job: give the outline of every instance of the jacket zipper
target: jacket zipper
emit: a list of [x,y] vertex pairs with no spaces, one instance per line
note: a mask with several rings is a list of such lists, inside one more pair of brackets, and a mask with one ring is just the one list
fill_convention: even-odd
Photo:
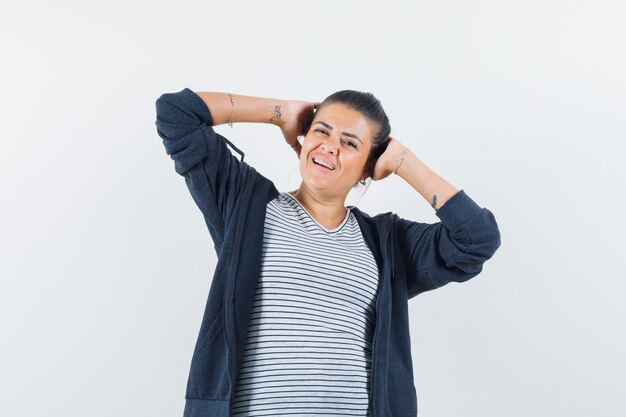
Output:
[[226,335],[225,339],[226,351],[227,375],[229,386],[229,393],[228,404],[229,408],[228,415],[232,416],[231,408],[232,392],[233,390],[231,376],[231,369],[232,369],[230,357],[230,321],[229,319],[231,315],[230,312],[230,300],[228,296],[230,293],[230,282],[227,286],[227,292],[225,311],[225,331]]
[[[240,204],[243,204],[241,210],[237,225],[236,242],[238,242],[237,253],[233,252],[232,265],[236,266],[238,265],[235,259],[239,259],[240,257],[242,241],[241,234],[245,217],[246,209],[252,189],[253,180],[247,177],[246,184],[246,188],[245,193]],[[232,417],[233,413],[234,399],[234,391],[235,387],[231,378],[231,374],[235,366],[231,366],[230,353],[230,347],[229,342],[231,341],[230,328],[227,324],[225,327],[226,335],[226,348],[227,374],[230,391],[228,400],[229,406],[228,416]],[[231,267],[231,272],[235,271],[228,283],[227,288],[226,301],[227,318],[231,317],[230,311],[232,310],[233,303],[233,299],[232,295],[234,291],[233,287],[238,268]],[[235,323],[233,320],[233,328],[236,332]],[[253,175],[253,173],[249,171],[248,175]]]
[[[372,351],[372,367],[371,382],[370,403],[369,408],[370,406],[370,417],[374,417],[374,409],[373,405],[374,401],[375,381],[375,361],[377,350],[376,351],[377,346],[378,334],[378,318],[376,319],[377,326],[375,331],[373,344]],[[380,292],[379,290],[378,298],[376,302],[376,311],[378,316],[380,298]],[[382,290],[382,284],[381,287]]]
[[[230,374],[231,373],[230,368],[230,364],[228,340],[228,332],[225,340],[226,350],[227,370],[227,375],[229,384],[229,388],[232,392],[232,384]],[[231,411],[229,410],[229,415],[232,415]],[[230,397],[229,399],[229,407],[230,409]]]
[[[381,278],[379,291],[377,296],[376,307],[376,317],[377,315],[376,326],[372,350],[372,365],[370,401],[370,417],[374,417],[374,409],[373,405],[374,401],[375,381],[375,368],[374,364],[376,363],[377,353],[378,330],[379,328],[378,324],[379,306],[383,285],[383,281]],[[391,235],[391,238],[393,238],[393,218],[386,223],[391,222],[392,226],[388,231],[388,235]],[[392,280],[394,275],[393,260],[393,249],[392,247],[391,252],[392,265],[391,263],[392,271]],[[387,252],[390,243],[388,239],[387,244],[388,245],[384,248]],[[383,267],[383,277],[385,272]],[[384,253],[382,250],[383,254],[383,260],[384,258]]]

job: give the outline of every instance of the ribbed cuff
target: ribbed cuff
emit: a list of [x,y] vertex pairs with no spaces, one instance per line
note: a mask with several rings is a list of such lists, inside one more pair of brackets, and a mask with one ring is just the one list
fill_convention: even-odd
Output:
[[187,398],[185,402],[183,417],[229,417],[229,400],[211,400],[191,399]]

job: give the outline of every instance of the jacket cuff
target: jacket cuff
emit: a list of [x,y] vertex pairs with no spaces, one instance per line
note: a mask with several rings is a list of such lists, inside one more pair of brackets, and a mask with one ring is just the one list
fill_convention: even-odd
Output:
[[204,101],[199,95],[189,88],[185,87],[182,91],[181,94],[188,97],[189,108],[196,116],[200,118],[201,122],[210,126],[214,125],[213,124],[212,116],[210,112],[208,107]]
[[439,209],[435,213],[450,231],[454,232],[460,229],[464,223],[479,213],[483,209],[461,189],[461,190],[454,195]]

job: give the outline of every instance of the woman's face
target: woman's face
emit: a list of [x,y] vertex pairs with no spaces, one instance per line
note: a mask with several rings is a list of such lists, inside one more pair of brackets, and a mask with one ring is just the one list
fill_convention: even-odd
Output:
[[[352,187],[361,179],[365,177],[364,169],[371,147],[371,142],[374,131],[371,123],[359,112],[340,103],[326,104],[316,112],[314,119],[308,132],[303,141],[300,156],[300,170],[304,183],[312,190],[322,191],[329,196],[345,198]],[[327,164],[330,168],[322,165]]]

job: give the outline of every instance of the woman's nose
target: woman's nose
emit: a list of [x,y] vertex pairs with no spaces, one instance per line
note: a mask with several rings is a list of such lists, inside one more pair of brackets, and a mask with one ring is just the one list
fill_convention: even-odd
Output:
[[335,139],[331,137],[332,138],[328,138],[321,144],[322,150],[327,151],[333,154],[337,154],[337,146],[335,142]]

